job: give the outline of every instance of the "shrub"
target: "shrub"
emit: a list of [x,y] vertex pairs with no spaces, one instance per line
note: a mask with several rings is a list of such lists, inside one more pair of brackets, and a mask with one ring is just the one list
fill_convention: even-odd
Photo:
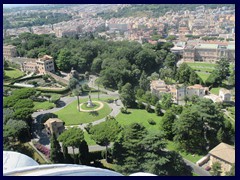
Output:
[[150,105],[148,103],[145,108],[147,112],[151,113],[153,110],[152,110]]
[[114,101],[114,99],[110,98],[109,98],[105,101],[108,103],[113,103]]
[[156,123],[151,117],[149,120],[148,118],[148,123],[151,125],[155,125]]
[[90,124],[87,124],[87,126],[83,128],[88,132],[86,133],[90,134],[90,130],[92,127],[93,126],[92,123],[88,123]]
[[128,114],[127,107],[121,107],[121,109],[120,109],[123,114]]
[[139,109],[144,109],[145,107],[145,105],[141,102],[143,101],[138,101],[137,106]]

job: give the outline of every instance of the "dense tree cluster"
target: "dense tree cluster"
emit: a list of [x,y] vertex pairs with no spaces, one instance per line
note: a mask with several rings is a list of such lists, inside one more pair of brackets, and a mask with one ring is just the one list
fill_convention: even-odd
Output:
[[183,160],[177,153],[165,151],[166,146],[166,142],[162,134],[156,134],[148,133],[144,126],[138,123],[134,123],[123,129],[121,136],[118,140],[114,145],[113,150],[113,155],[116,161],[118,171],[119,171],[125,174],[128,174],[136,172],[146,172],[153,173],[159,175],[191,175],[191,169],[185,164]]
[[163,129],[166,135],[170,138],[174,137],[174,141],[178,144],[180,148],[188,152],[201,153],[208,149],[215,147],[218,143],[223,142],[231,144],[233,143],[234,129],[232,125],[229,121],[225,120],[223,114],[216,104],[214,104],[211,100],[207,99],[199,99],[199,101],[192,105],[184,107],[183,111],[179,116],[179,118],[175,118],[170,116],[168,117],[169,112],[164,115],[164,122],[168,124],[164,124]]
[[3,133],[4,149],[9,150],[13,148],[14,148],[14,143],[17,141],[23,142],[27,141],[31,137],[30,132],[30,131],[32,120],[31,114],[33,113],[33,101],[31,98],[36,94],[36,90],[29,88],[24,88],[16,90],[13,91],[11,96],[9,96],[5,97],[3,102],[4,114],[3,123],[4,129]]
[[[45,25],[59,23],[57,22],[67,21],[73,18],[71,17],[73,16],[63,13],[56,13],[46,12],[42,12],[40,13],[30,13],[28,14],[24,13],[20,15],[16,16],[10,21],[8,17],[6,16],[4,16],[3,27],[4,29],[17,28],[23,27],[40,26]],[[29,21],[29,19],[30,18],[33,20]],[[12,23],[13,22],[15,23]]]
[[51,35],[39,35],[28,33],[22,33],[18,38],[12,39],[9,37],[4,38],[4,43],[17,46],[17,50],[18,56],[26,56],[30,58],[37,58],[42,55],[45,54],[51,55],[54,59],[56,63],[57,69],[64,71],[70,71],[72,67],[79,72],[84,73],[87,71],[100,75],[100,82],[104,87],[108,87],[121,90],[121,87],[127,83],[131,83],[133,87],[137,86],[140,82],[140,87],[145,90],[149,89],[149,80],[144,80],[154,72],[158,72],[161,67],[166,66],[175,72],[177,62],[179,57],[169,51],[173,46],[172,42],[160,43],[150,46],[142,45],[137,42],[121,41],[123,42],[113,42],[94,37],[90,34],[87,34],[79,39],[74,37],[70,38],[57,38]]

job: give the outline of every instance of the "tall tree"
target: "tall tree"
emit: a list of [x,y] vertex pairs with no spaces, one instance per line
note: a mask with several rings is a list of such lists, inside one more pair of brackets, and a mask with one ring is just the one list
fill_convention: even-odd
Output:
[[175,119],[176,121],[176,117],[175,115],[171,109],[170,109],[166,111],[162,119],[161,124],[161,129],[162,129],[164,133],[166,138],[170,140],[172,140],[174,136],[173,130],[173,126]]
[[108,160],[108,156],[107,151],[108,153],[108,147],[110,143],[115,141],[118,135],[121,130],[121,128],[117,121],[112,117],[108,117],[106,121],[97,125],[93,126],[90,130],[90,133],[97,144],[101,145],[106,147],[106,154],[105,156],[107,162]]
[[155,112],[157,116],[159,116],[163,114],[161,110],[161,106],[159,102],[157,102],[155,106]]
[[143,147],[141,142],[147,134],[147,129],[146,131],[145,127],[140,124],[136,123],[132,123],[124,129],[123,130],[119,139],[114,145],[113,150],[113,155],[116,159],[117,169],[121,172],[128,174],[135,172],[139,172],[143,171],[142,165],[144,162],[144,147]]
[[135,104],[135,96],[132,85],[130,83],[126,83],[122,88],[121,91],[120,98],[124,105],[124,106],[129,107],[133,107]]
[[183,110],[183,111],[179,118],[175,120],[173,126],[173,130],[175,135],[174,137],[174,141],[178,144],[180,148],[185,150],[188,152],[194,152],[194,153],[198,152],[198,153],[205,149],[206,145],[206,141],[204,137],[203,125],[204,123],[201,119],[198,113],[198,109],[194,108],[195,107],[191,107]]
[[220,59],[217,63],[216,70],[217,71],[219,76],[221,77],[219,78],[223,81],[224,80],[226,80],[227,76],[231,75],[230,74],[230,71],[229,67],[230,65],[229,61],[225,58]]
[[149,90],[150,86],[150,82],[147,77],[147,75],[145,71],[143,71],[139,80],[139,84],[140,88],[144,90],[145,91]]
[[[72,147],[74,159],[74,163],[77,163],[77,160],[75,154],[75,148],[78,148],[80,145],[84,140],[84,136],[83,131],[79,128],[74,128],[76,127],[72,128],[71,128],[63,132],[58,138],[59,141],[62,142],[63,146],[68,147]],[[80,151],[79,153],[81,153]]]
[[165,109],[169,109],[171,106],[173,102],[172,97],[172,95],[168,93],[164,93],[163,95],[162,93],[161,101],[160,99],[162,107]]
[[61,150],[61,147],[58,141],[57,140],[55,133],[54,132],[51,136],[50,143],[51,143],[50,156],[50,160],[54,163],[63,163],[63,154]]

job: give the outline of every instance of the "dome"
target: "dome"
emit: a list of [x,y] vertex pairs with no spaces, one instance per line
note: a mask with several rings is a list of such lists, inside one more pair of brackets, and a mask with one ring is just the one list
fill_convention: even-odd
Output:
[[38,166],[39,164],[31,158],[23,154],[17,152],[9,151],[3,151],[3,171],[4,173],[12,170],[17,168],[31,166]]

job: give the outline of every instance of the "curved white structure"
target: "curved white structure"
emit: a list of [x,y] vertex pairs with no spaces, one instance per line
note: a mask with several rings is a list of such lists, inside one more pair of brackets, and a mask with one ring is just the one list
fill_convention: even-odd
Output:
[[[8,151],[4,151],[3,154],[3,175],[6,176],[123,176],[122,174],[112,171],[105,169],[98,168],[86,166],[85,165],[63,164],[56,164],[44,165],[40,165],[35,161],[31,158],[23,154],[15,152]],[[140,172],[142,173],[135,173],[129,176],[154,176],[153,174],[145,173]]]

